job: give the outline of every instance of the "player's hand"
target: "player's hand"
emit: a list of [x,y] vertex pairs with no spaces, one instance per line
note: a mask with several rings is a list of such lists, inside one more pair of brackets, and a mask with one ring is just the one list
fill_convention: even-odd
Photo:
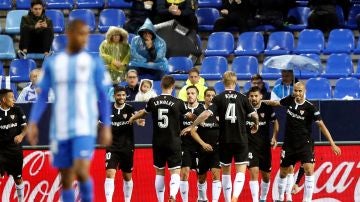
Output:
[[15,144],[19,144],[23,141],[24,135],[22,134],[15,136],[14,139]]
[[133,119],[133,115],[129,120],[129,124],[132,125],[133,124],[135,120]]
[[213,149],[211,145],[206,143],[202,145],[203,149],[208,152],[209,152],[213,151]]
[[27,137],[28,141],[30,144],[31,145],[36,145],[38,142],[38,128],[36,124],[35,123],[31,123],[28,125],[27,132]]
[[274,150],[277,146],[277,141],[275,137],[272,137],[271,141],[271,145]]
[[332,150],[335,154],[337,156],[341,155],[341,149],[337,146],[336,145],[332,145],[331,148]]
[[143,127],[145,126],[145,119],[141,119],[137,120],[137,125]]
[[291,193],[294,194],[296,194],[301,191],[300,187],[296,184],[294,184],[292,188],[292,189]]
[[219,12],[221,12],[221,14],[225,15],[229,15],[227,14],[229,13],[227,9],[223,9]]
[[251,134],[255,134],[258,130],[259,127],[258,124],[253,124],[251,127]]
[[180,135],[183,136],[190,134],[191,129],[192,131],[192,126],[189,126],[185,128],[181,131]]
[[111,128],[108,126],[103,126],[105,127],[101,127],[100,132],[100,144],[106,146],[107,146],[111,145],[112,141],[112,137]]
[[196,121],[194,120],[198,117],[196,115],[190,112],[189,112],[185,114],[185,118],[188,120],[192,121]]

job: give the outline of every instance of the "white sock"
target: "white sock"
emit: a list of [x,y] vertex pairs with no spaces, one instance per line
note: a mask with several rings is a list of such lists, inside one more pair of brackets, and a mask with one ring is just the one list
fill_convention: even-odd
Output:
[[181,197],[183,202],[188,202],[188,196],[189,186],[188,181],[180,181],[180,189]]
[[233,188],[233,197],[238,198],[243,188],[245,180],[245,174],[241,172],[237,172],[235,178]]
[[231,179],[231,175],[222,175],[222,184],[223,192],[225,200],[225,202],[231,202],[232,185]]
[[114,191],[114,179],[112,178],[106,178],[105,181],[104,186],[106,201],[108,202],[112,202],[112,199]]
[[24,184],[23,182],[19,185],[15,184],[16,189],[17,193],[18,200],[19,202],[23,202],[24,200]]
[[180,182],[180,175],[178,174],[173,174],[171,175],[170,184],[170,196],[174,197],[175,200],[177,194],[179,190]]
[[267,195],[269,190],[270,184],[270,182],[266,183],[265,182],[261,180],[261,185],[260,185],[261,187],[260,200],[265,200],[267,199]]
[[132,180],[128,181],[125,181],[124,179],[123,186],[123,190],[124,194],[125,202],[129,202],[131,201],[133,186],[133,182]]
[[286,176],[285,178],[280,178],[279,176],[278,181],[278,194],[279,192],[278,200],[282,201],[284,200],[284,196],[286,185],[287,180]]
[[252,201],[254,202],[258,202],[259,200],[259,185],[258,181],[249,181],[249,184],[252,197]]
[[198,182],[198,200],[202,200],[205,201],[209,200],[207,198],[207,183],[206,181],[202,184]]
[[212,186],[212,201],[214,202],[218,202],[221,192],[221,182],[217,180],[215,181],[213,181]]
[[288,201],[292,201],[292,193],[291,195],[292,188],[294,184],[294,174],[292,173],[293,174],[288,174],[286,178],[287,180],[285,192],[286,194],[286,200]]
[[155,180],[155,188],[158,201],[159,202],[164,202],[164,195],[165,189],[164,180],[164,176],[160,175],[156,175]]
[[303,201],[304,202],[311,202],[314,189],[314,185],[315,181],[313,174],[312,176],[305,176],[304,190]]

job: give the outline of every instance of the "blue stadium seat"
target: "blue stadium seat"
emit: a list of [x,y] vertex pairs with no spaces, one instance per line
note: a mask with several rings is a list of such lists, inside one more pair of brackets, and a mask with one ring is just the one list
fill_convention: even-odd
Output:
[[23,16],[28,14],[28,11],[26,10],[12,10],[7,13],[5,29],[5,32],[8,34],[19,34],[20,32],[20,25],[22,17]]
[[170,57],[168,61],[169,65],[169,73],[177,80],[186,80],[188,77],[188,71],[193,67],[193,63],[191,59],[188,57]]
[[[296,77],[297,78],[302,79],[306,79],[313,78],[319,76],[321,72],[314,72],[307,70],[303,70],[301,71],[295,70],[294,73]],[[308,57],[316,61],[320,64],[322,70],[321,57],[317,54],[300,54],[300,55]]]
[[83,20],[88,25],[91,32],[94,32],[96,28],[95,16],[93,12],[91,10],[85,9],[74,9],[76,10],[72,10],[69,14],[69,19],[70,21],[76,19]]
[[[270,79],[272,80],[277,79],[281,77],[281,70],[273,68],[269,68],[263,67],[261,71],[261,75],[263,78],[264,79]],[[268,57],[263,60],[265,61],[270,57]]]
[[7,35],[0,35],[0,59],[4,59],[8,60],[16,58],[16,54],[15,53],[13,41],[11,37]]
[[222,5],[222,1],[220,0],[198,0],[198,6],[201,8],[220,8]]
[[359,13],[360,15],[360,5],[358,4],[354,5],[353,5],[350,10],[348,17],[347,24],[346,22],[346,27],[350,29],[358,29],[358,26],[356,21],[356,17]]
[[223,73],[227,70],[228,63],[226,58],[221,56],[208,56],[210,57],[205,57],[202,63],[200,71],[201,76],[206,80],[206,79],[213,80],[217,80],[221,78],[222,78]]
[[330,32],[330,33],[327,45],[323,52],[324,54],[339,53],[348,53],[348,54],[352,52],[355,46],[355,41],[354,36],[351,30],[347,29],[335,29]]
[[36,64],[34,60],[30,59],[16,59],[12,61],[10,65],[9,74],[11,78],[11,81],[16,83],[23,82],[29,82],[30,80],[29,75],[32,70],[36,68]]
[[0,75],[3,75],[4,71],[3,63],[0,61]]
[[244,32],[246,33],[242,33],[239,37],[236,49],[234,50],[234,54],[238,56],[241,55],[258,55],[263,52],[265,47],[263,35],[259,32]]
[[199,31],[212,31],[214,26],[215,21],[220,17],[219,11],[217,9],[213,8],[198,8],[196,11],[196,16],[198,20],[198,25]]
[[303,53],[313,53],[320,54],[324,48],[324,42],[325,44],[324,36],[322,32],[322,31],[315,29],[306,29],[300,32],[297,46],[294,50],[293,52],[298,54]]
[[359,65],[360,67],[360,61],[358,61],[357,66],[356,72],[352,74],[353,77],[360,78],[360,70]]
[[[223,81],[219,80],[221,81],[217,81],[214,85],[214,88],[216,92],[216,94],[218,94],[222,93],[225,89],[225,87]],[[237,84],[236,83],[235,90],[235,91],[240,92],[240,86]]]
[[358,99],[360,94],[360,87],[359,80],[355,78],[351,77],[346,77],[348,78],[341,78],[337,80],[334,91],[334,99],[342,99],[346,96],[348,96]]
[[[153,88],[157,95],[160,95],[162,92],[161,85],[161,81],[153,81]],[[176,97],[176,92],[174,89],[172,92],[172,96]]]
[[57,33],[63,33],[65,30],[65,21],[64,16],[62,12],[58,10],[46,10],[45,13],[46,16],[52,20],[54,32]]
[[59,51],[64,51],[66,47],[67,42],[67,38],[66,35],[56,35],[54,38],[53,42],[52,43],[52,48],[51,48],[54,53],[61,52]]
[[126,2],[128,1],[122,0],[108,0],[107,3],[107,7],[110,8],[131,8],[132,6],[132,1]]
[[[247,83],[246,81],[243,87],[243,91],[241,92],[246,93],[250,90],[251,86],[251,81],[247,81]],[[265,81],[263,81],[264,83],[265,88],[269,91],[270,90],[269,83]]]
[[294,38],[292,33],[290,32],[273,32],[269,37],[269,42],[268,40],[267,46],[265,50],[265,55],[275,55],[290,54],[294,47]]
[[105,9],[101,11],[99,18],[99,23],[98,28],[101,33],[106,33],[110,26],[123,27],[124,24],[126,20],[126,17],[123,11],[119,9]]
[[345,20],[344,13],[342,7],[341,8],[338,4],[336,7],[336,11],[339,23],[340,28],[341,27],[345,26]]
[[239,56],[235,58],[234,59],[232,63],[232,69],[236,74],[238,79],[250,79],[252,75],[258,73],[258,61],[256,57],[252,56]]
[[31,0],[16,0],[16,9],[30,9],[31,5]]
[[12,0],[0,0],[0,10],[11,10],[12,8]]
[[358,40],[356,46],[356,47],[353,51],[354,54],[360,54],[360,40]]
[[99,47],[102,42],[103,41],[105,40],[105,36],[102,34],[92,34],[89,36],[89,40],[85,48],[89,53],[95,55],[93,56],[98,56],[99,54]]
[[310,78],[306,83],[306,98],[310,100],[318,100],[331,99],[331,86],[329,80],[325,78],[318,77],[316,78]]
[[285,28],[291,31],[298,31],[302,30],[306,28],[308,24],[307,20],[310,13],[310,8],[306,7],[296,7],[298,8],[293,8],[289,10],[288,15],[288,17],[294,17],[300,23],[296,24],[290,24]]
[[334,54],[330,55],[327,61],[327,65],[326,66],[325,71],[321,76],[326,78],[333,79],[344,77],[346,77],[352,74],[353,72],[353,65],[352,61],[351,56],[350,56],[346,54]]
[[205,56],[227,56],[233,52],[234,50],[234,38],[232,34],[228,32],[215,32],[210,35],[208,40],[207,47],[204,53]]
[[85,8],[83,9],[99,9],[104,7],[104,0],[77,0],[75,4],[77,8],[81,9]]
[[256,27],[251,29],[251,31],[254,31],[261,32],[259,31],[264,32],[271,32],[277,30],[277,28],[272,25],[268,24],[269,25],[262,25],[256,26]]
[[73,8],[74,0],[46,0],[45,3],[46,4],[46,8],[51,9],[71,9]]

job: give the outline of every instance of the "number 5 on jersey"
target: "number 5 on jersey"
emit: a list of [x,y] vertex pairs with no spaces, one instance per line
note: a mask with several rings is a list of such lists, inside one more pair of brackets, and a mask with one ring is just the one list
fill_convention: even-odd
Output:
[[158,126],[161,128],[167,128],[168,126],[168,121],[169,121],[168,117],[167,113],[168,115],[168,109],[163,109],[159,108],[158,111]]
[[230,120],[231,123],[236,123],[237,118],[236,116],[235,103],[229,103],[225,114],[225,120]]

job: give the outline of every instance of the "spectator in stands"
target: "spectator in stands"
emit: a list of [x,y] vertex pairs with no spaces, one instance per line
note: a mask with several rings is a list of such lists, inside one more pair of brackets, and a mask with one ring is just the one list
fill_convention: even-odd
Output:
[[224,31],[231,27],[236,27],[238,28],[240,33],[247,31],[248,31],[248,19],[254,15],[254,9],[251,3],[251,0],[223,0],[222,3],[222,8],[220,11],[222,17],[217,19],[214,25],[214,31],[216,32],[220,31]]
[[138,35],[134,37],[131,43],[131,60],[129,64],[130,68],[134,68],[138,70],[139,76],[142,78],[146,78],[154,80],[160,80],[164,74],[168,72],[168,62],[165,56],[166,54],[166,42],[155,33],[155,29],[152,23],[148,18],[146,20],[142,27],[138,30]]
[[140,82],[139,91],[136,96],[135,99],[135,101],[144,102],[148,102],[150,98],[156,97],[157,95],[153,88],[153,81],[148,79],[142,79]]
[[205,79],[201,77],[200,78],[199,71],[197,68],[193,68],[189,71],[188,76],[188,78],[186,82],[186,85],[182,87],[180,91],[179,90],[178,98],[186,102],[187,100],[187,90],[186,92],[187,87],[192,86],[192,85],[196,86],[199,92],[198,95],[198,101],[204,101],[204,93],[207,88],[206,86]]
[[31,7],[28,15],[22,17],[21,21],[20,30],[20,38],[19,49],[18,53],[20,57],[26,57],[26,53],[43,53],[46,57],[49,53],[50,49],[54,36],[53,26],[52,22],[49,18],[45,16],[45,11],[43,3],[41,0],[31,0]]
[[[265,100],[269,100],[271,98],[271,94],[270,93],[266,87],[264,82],[263,79],[260,74],[256,74],[251,77],[251,87],[252,87],[256,86],[260,88],[260,92],[262,93],[264,101]],[[250,92],[247,92],[247,96],[248,94]]]
[[130,12],[129,21],[125,24],[124,28],[130,33],[137,33],[138,29],[142,26],[147,18],[148,18],[152,20],[155,15],[156,7],[156,5],[154,5],[155,1],[151,0],[126,0],[124,1],[131,2],[132,2],[132,6],[130,10]]
[[281,83],[275,86],[274,87],[271,93],[271,100],[279,100],[289,95],[293,92],[293,84],[299,81],[295,78],[292,70],[282,70],[281,72],[281,76],[282,80]]
[[[125,87],[126,91],[127,98],[125,99],[128,101],[134,101],[137,94],[139,90],[138,78],[138,74],[136,70],[132,69],[129,69],[126,75],[126,84],[122,85]],[[114,89],[112,86],[109,90],[108,95],[109,100],[112,102],[114,102],[114,96],[113,98],[114,93]],[[117,85],[119,84],[114,84]]]
[[344,12],[344,16],[348,17],[349,9],[351,5],[349,0],[310,0],[308,4],[308,5],[311,9],[311,14],[309,15],[308,22],[308,28],[313,29],[319,29],[326,33],[330,32],[332,29],[339,28],[339,21],[337,13],[336,8],[337,5],[341,7],[342,8]]
[[128,33],[124,29],[116,27],[111,26],[106,34],[106,38],[101,44],[99,48],[100,55],[103,59],[108,69],[111,76],[113,83],[117,83],[124,79],[127,68],[130,58],[130,46],[128,43]]
[[157,9],[156,22],[158,23],[163,22],[174,19],[182,25],[190,30],[197,31],[198,23],[195,13],[195,11],[197,7],[197,0],[158,0],[157,3]]

